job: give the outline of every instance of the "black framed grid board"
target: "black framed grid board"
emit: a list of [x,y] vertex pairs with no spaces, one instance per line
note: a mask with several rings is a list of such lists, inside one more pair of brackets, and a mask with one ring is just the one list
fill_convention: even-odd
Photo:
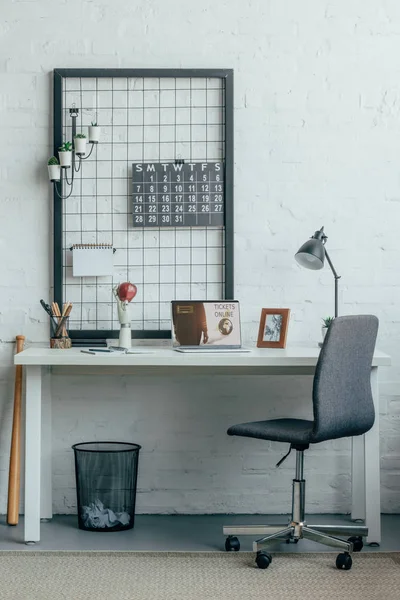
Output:
[[[199,300],[230,299],[234,298],[233,279],[233,71],[218,69],[54,69],[54,153],[76,133],[88,134],[90,125],[97,122],[100,132],[98,143],[87,147],[87,153],[75,173],[72,187],[70,168],[54,193],[54,298],[60,305],[67,300],[74,304],[70,319],[70,335],[72,340],[118,338],[119,325],[113,287],[127,280],[137,285],[137,294],[130,306],[132,338],[169,338],[171,326],[170,304],[172,300]],[[98,250],[96,259],[107,263],[107,268],[85,271],[95,254],[93,249]],[[113,248],[113,266],[109,270],[109,247]],[[71,121],[71,110],[75,112],[74,126]],[[78,265],[78,254],[83,262]]]

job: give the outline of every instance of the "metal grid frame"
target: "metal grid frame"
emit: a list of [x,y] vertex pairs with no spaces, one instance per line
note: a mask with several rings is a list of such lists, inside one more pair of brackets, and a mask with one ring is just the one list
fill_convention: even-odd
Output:
[[[131,80],[158,82],[158,94],[164,91],[160,81],[167,81],[174,83],[175,99],[180,81],[190,81],[190,93],[196,89],[197,82],[206,82],[205,96],[207,100],[207,80],[221,79],[224,117],[219,124],[207,122],[202,123],[205,140],[197,140],[200,144],[205,142],[206,155],[197,157],[202,160],[221,160],[221,156],[207,156],[207,142],[211,142],[209,135],[211,124],[221,128],[221,136],[215,139],[223,144],[225,208],[225,228],[203,228],[190,227],[179,229],[134,229],[126,225],[127,231],[133,230],[142,237],[137,247],[121,243],[117,229],[112,243],[118,250],[116,254],[117,280],[130,279],[139,285],[158,286],[158,296],[152,301],[151,294],[142,300],[141,314],[137,316],[137,306],[133,309],[132,338],[170,338],[169,315],[164,314],[166,302],[161,303],[161,286],[170,292],[168,300],[188,296],[188,285],[190,299],[201,299],[201,294],[196,293],[196,284],[192,277],[196,275],[196,250],[202,254],[206,270],[213,268],[213,252],[220,252],[221,258],[216,262],[223,271],[219,281],[222,294],[226,299],[233,299],[233,70],[204,69],[54,69],[54,153],[69,133],[64,114],[69,108],[67,104],[67,79],[79,79],[81,87],[86,78],[96,81],[96,93],[106,77],[112,80],[111,96],[113,100],[114,81]],[[104,321],[111,324],[111,328],[103,328],[97,307],[105,303],[101,294],[109,294],[106,303],[113,306],[112,281],[81,278],[81,282],[68,284],[68,271],[71,267],[71,254],[68,249],[71,243],[102,243],[111,241],[102,237],[98,225],[102,216],[97,206],[99,177],[97,156],[93,164],[93,188],[89,190],[88,198],[96,198],[93,230],[83,227],[82,198],[86,197],[84,186],[88,184],[81,178],[76,179],[75,184],[79,189],[72,201],[65,201],[65,210],[62,202],[54,191],[54,298],[61,305],[64,299],[75,300],[65,295],[73,288],[65,286],[74,285],[80,288],[81,300],[78,304],[77,319],[71,322],[71,337],[77,339],[100,339],[118,336],[118,324],[112,311]],[[192,132],[195,125],[190,117],[189,128],[190,140],[182,139],[182,132],[178,132],[179,142],[177,142],[176,111],[180,109],[176,104],[170,107],[175,113],[175,126],[171,125],[175,137],[174,152],[178,149],[191,154],[182,158],[197,160],[192,154]],[[83,288],[91,293],[89,305],[95,305],[95,316],[87,329],[81,327],[87,320],[83,313]],[[163,156],[162,149],[164,143],[170,145],[171,141],[160,139],[160,116],[156,126],[158,130],[158,159],[171,161],[171,146]],[[125,141],[115,141],[113,131],[115,125],[112,117],[110,148],[112,173],[114,168],[113,154],[119,152]],[[177,250],[183,247],[190,248],[190,261],[182,266],[177,259]],[[142,277],[129,267],[142,252]],[[150,157],[143,154],[145,139],[136,141],[141,152],[140,159],[154,159],[154,146]],[[146,318],[144,309],[156,308],[151,304],[158,305],[155,317]],[[143,84],[143,90],[132,90],[143,94],[142,116],[145,121],[144,97],[146,90]],[[126,191],[120,196],[131,199],[128,175]],[[87,125],[86,116],[80,111],[80,126]],[[129,147],[124,161],[132,164],[134,156],[129,157]],[[174,284],[166,283],[172,268]],[[203,299],[217,299],[215,294],[207,295],[207,288]],[[187,272],[188,280],[177,275],[177,271]],[[76,225],[71,228],[68,224],[68,214]],[[160,104],[153,109],[160,115]],[[155,273],[155,284],[151,280],[151,272]],[[111,203],[114,196],[111,192]]]

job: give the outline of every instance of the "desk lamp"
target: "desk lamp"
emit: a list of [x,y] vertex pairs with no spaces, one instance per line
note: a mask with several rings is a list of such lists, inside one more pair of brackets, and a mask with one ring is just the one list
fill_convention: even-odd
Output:
[[338,281],[340,277],[335,270],[325,247],[327,237],[324,232],[324,227],[321,227],[321,229],[315,232],[313,236],[308,241],[303,244],[295,255],[296,261],[303,267],[313,270],[319,270],[323,268],[324,264],[324,259],[326,258],[334,276],[335,282],[335,317],[338,317]]

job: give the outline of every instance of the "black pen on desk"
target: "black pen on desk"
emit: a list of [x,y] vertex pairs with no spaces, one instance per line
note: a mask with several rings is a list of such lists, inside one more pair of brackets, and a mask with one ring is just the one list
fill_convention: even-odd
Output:
[[93,353],[111,353],[112,351],[110,349],[106,348],[89,348],[88,350]]
[[108,349],[102,348],[104,349],[96,348],[90,348],[86,349],[81,349],[81,352],[89,354],[94,355],[97,353],[111,353],[112,351]]

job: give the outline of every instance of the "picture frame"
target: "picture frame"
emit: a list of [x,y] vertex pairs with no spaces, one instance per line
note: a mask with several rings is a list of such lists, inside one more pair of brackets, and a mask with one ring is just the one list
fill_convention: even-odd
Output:
[[261,313],[257,344],[257,348],[285,348],[287,336],[289,319],[290,313],[290,309],[275,308],[263,308]]

